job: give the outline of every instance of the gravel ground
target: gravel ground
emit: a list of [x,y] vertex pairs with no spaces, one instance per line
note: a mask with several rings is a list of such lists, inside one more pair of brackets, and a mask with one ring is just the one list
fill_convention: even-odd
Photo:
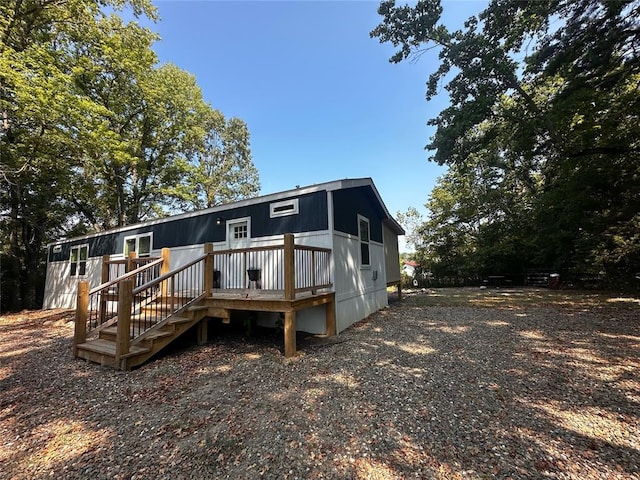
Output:
[[297,358],[282,358],[282,336],[267,332],[245,340],[239,332],[212,329],[210,343],[198,348],[187,338],[165,355],[132,372],[115,371],[71,358],[71,312],[29,312],[0,318],[0,478],[157,479],[228,478],[318,479],[481,478],[640,479],[640,299],[578,293],[522,291],[449,290],[417,293],[364,320],[334,338],[299,337]]

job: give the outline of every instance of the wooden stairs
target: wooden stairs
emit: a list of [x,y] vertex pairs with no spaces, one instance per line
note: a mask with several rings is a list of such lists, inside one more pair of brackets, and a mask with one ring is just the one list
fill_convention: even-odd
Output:
[[[209,315],[205,300],[201,299],[192,303],[187,307],[172,313],[164,306],[161,298],[160,307],[152,304],[145,307],[146,312],[131,316],[130,323],[130,330],[131,338],[127,353],[118,354],[117,322],[110,322],[109,326],[100,330],[97,338],[80,343],[75,346],[75,356],[102,365],[124,370],[129,370],[144,363],[188,330],[199,324],[202,326],[199,336],[199,343],[206,341],[206,319]],[[141,331],[140,323],[143,316],[149,328],[136,337],[135,333]],[[160,317],[149,317],[150,311]]]

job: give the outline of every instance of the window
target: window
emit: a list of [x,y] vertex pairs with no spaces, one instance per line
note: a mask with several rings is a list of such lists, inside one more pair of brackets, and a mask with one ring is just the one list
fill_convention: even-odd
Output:
[[150,256],[152,247],[152,234],[150,233],[143,234],[134,236],[126,237],[124,241],[124,256],[128,257],[131,252],[136,252],[138,257],[146,257]]
[[82,245],[80,246],[76,246],[71,248],[70,259],[70,277],[82,276],[86,275],[86,267],[88,256],[88,245]]
[[239,225],[233,226],[233,238],[236,239],[243,239],[248,238],[248,227],[246,224],[243,224]]
[[370,233],[369,223],[368,219],[359,216],[358,219],[359,227],[360,249],[360,256],[361,266],[370,266],[370,249],[369,251]]
[[299,203],[297,198],[290,200],[277,202],[270,204],[270,218],[292,215],[299,214]]

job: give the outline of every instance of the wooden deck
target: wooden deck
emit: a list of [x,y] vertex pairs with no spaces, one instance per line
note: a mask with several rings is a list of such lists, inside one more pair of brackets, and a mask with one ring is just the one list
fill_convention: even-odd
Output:
[[[169,251],[164,248],[162,258],[111,281],[103,269],[103,284],[89,291],[88,282],[79,282],[74,341],[74,355],[100,364],[128,370],[145,362],[180,335],[193,327],[198,327],[198,343],[205,343],[207,336],[207,318],[218,318],[229,324],[232,311],[267,312],[278,312],[284,315],[284,351],[286,358],[296,354],[296,314],[299,310],[325,305],[325,333],[330,336],[336,335],[335,295],[327,273],[329,249],[294,245],[293,235],[286,234],[283,246],[260,247],[230,251],[213,252],[211,244],[205,245],[203,256],[172,271],[168,269]],[[267,254],[282,250],[282,261],[274,278],[281,279],[275,282],[268,278],[266,283],[279,284],[280,288],[214,288],[215,258],[237,258],[245,267],[249,254],[259,259],[262,254],[267,262],[270,258]],[[148,273],[150,268],[160,268],[159,276],[137,287],[138,272]],[[97,338],[89,340],[87,334],[92,332]],[[302,263],[296,267],[297,258]],[[296,284],[296,274],[301,276]]]
[[284,348],[286,357],[294,356],[296,351],[296,312],[308,308],[325,305],[326,335],[331,336],[336,335],[335,292],[318,293],[304,292],[297,294],[295,299],[290,300],[285,298],[284,292],[273,291],[253,290],[219,291],[213,290],[205,299],[205,304],[208,308],[207,316],[216,317],[221,314],[227,318],[231,310],[242,311],[279,312],[284,313]]

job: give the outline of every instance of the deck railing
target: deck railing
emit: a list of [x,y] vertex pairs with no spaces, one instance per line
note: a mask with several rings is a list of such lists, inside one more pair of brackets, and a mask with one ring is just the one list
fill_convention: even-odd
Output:
[[[282,245],[211,251],[213,273],[207,269],[208,275],[212,275],[212,288],[218,290],[256,289],[283,293],[287,291],[290,283],[293,294],[310,291],[314,294],[317,290],[331,288],[330,261],[331,249],[310,246],[294,245],[292,236],[285,235],[285,241]],[[288,299],[294,299],[290,296],[284,296]]]
[[[164,248],[161,259],[144,261],[145,265],[106,282],[90,291],[87,282],[79,282],[78,290],[74,346],[86,341],[87,330],[94,331],[118,323],[117,343],[120,354],[128,352],[130,341],[147,331],[157,324],[187,308],[191,304],[207,295],[220,291],[256,289],[279,293],[286,300],[295,300],[296,294],[304,292],[315,294],[318,290],[331,288],[331,249],[309,246],[295,245],[293,234],[286,234],[282,245],[214,251],[212,244],[205,244],[205,254],[173,271],[169,271],[169,250]],[[103,269],[103,279],[108,277],[110,272]],[[105,260],[102,265],[110,265]]]
[[[132,284],[145,283],[145,280],[160,276],[168,268],[169,254],[168,249],[163,249],[163,255],[159,258],[151,259],[143,261],[141,266],[121,275],[113,280],[109,280],[89,291],[89,283],[84,281],[78,283],[78,288],[74,340],[74,346],[85,341],[87,335],[112,325],[117,322],[120,309],[119,302],[120,288],[124,281],[128,281]],[[111,262],[103,261],[102,279],[108,278],[111,271],[110,266]]]
[[177,313],[204,296],[204,274],[206,254],[175,270],[167,273],[139,287],[132,289],[130,338],[137,338],[156,324]]
[[315,294],[317,290],[322,289],[331,288],[330,261],[331,250],[324,248],[296,245],[295,248],[295,268],[296,272],[295,279],[295,293],[309,291]]
[[[157,261],[159,257],[137,257],[135,252],[131,252],[128,258],[120,259],[111,259],[109,255],[104,255],[102,263],[102,283],[106,283],[112,280],[119,279],[131,271],[139,269],[144,266]],[[146,278],[141,275],[136,280],[139,286],[151,280],[151,276]]]

